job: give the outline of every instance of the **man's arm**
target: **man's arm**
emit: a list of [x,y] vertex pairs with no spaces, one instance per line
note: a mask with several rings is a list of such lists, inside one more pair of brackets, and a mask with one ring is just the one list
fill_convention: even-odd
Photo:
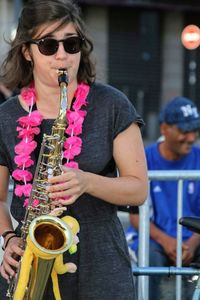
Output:
[[[169,258],[174,264],[176,261],[176,239],[168,235],[157,227],[154,223],[150,222],[150,235],[151,239],[155,241],[163,247],[164,251]],[[139,226],[139,215],[137,214],[130,214],[130,222],[133,227],[137,230],[138,230]]]

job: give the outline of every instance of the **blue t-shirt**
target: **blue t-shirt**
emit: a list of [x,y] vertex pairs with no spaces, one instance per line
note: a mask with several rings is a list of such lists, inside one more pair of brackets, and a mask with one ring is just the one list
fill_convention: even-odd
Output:
[[[172,237],[176,237],[177,227],[177,181],[163,181],[155,180],[150,182],[150,193],[152,208],[152,215],[151,220],[157,227]],[[193,146],[190,153],[179,160],[173,161],[164,159],[160,154],[158,147],[159,143],[157,143],[147,147],[145,150],[147,160],[148,170],[200,170],[200,148],[196,146]],[[183,184],[183,216],[200,216],[200,182],[196,180],[185,180]],[[130,245],[133,250],[137,250],[138,244],[138,234],[133,227],[129,227],[127,231],[127,237],[133,236],[133,239]],[[182,232],[183,240],[188,239],[193,233],[183,226]]]

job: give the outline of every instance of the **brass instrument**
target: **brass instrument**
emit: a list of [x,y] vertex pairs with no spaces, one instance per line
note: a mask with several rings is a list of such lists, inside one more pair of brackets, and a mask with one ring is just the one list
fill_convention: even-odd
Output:
[[[46,285],[51,273],[55,259],[59,255],[68,250],[72,246],[74,234],[71,227],[63,220],[57,217],[51,215],[52,207],[46,188],[48,185],[48,178],[62,173],[61,167],[62,163],[62,153],[65,129],[67,124],[66,116],[67,102],[67,92],[68,78],[66,70],[58,70],[58,80],[60,87],[60,110],[58,118],[54,122],[51,133],[51,135],[44,134],[34,177],[32,189],[21,231],[22,231],[21,238],[24,243],[24,249],[34,246],[41,253],[43,258],[39,257],[37,267],[34,266],[34,262],[30,267],[30,273],[27,282],[24,280],[22,272],[25,273],[23,263],[24,256],[21,258],[19,271],[17,269],[17,276],[11,279],[7,293],[7,297],[14,300],[42,300],[44,295]],[[24,290],[21,295],[22,285]]]

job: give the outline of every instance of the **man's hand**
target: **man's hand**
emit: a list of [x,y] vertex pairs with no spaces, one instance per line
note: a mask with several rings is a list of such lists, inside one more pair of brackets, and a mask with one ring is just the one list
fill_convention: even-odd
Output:
[[195,233],[190,237],[190,238],[183,243],[185,246],[183,251],[182,256],[183,265],[188,265],[193,261],[197,247],[199,247],[200,245],[200,235]]
[[194,253],[193,249],[192,249],[186,244],[184,244],[184,247],[182,253],[182,263],[184,266],[188,266],[192,261],[194,257]]
[[[188,266],[192,261],[193,260],[196,248],[196,244],[193,239],[190,239],[183,243],[182,244],[182,262],[184,266]],[[163,247],[165,252],[174,265],[176,265],[177,252],[176,251],[177,244],[177,240],[174,238],[167,236],[164,240],[162,244],[162,248]]]
[[175,238],[165,235],[165,236],[162,241],[161,245],[163,248],[165,252],[168,257],[172,262],[175,266],[176,262],[176,246],[177,242]]

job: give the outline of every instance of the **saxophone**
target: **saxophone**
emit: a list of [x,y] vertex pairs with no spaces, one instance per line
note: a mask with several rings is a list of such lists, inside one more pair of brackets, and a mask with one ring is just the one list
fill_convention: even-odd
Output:
[[[21,236],[24,246],[24,254],[20,261],[20,268],[16,271],[16,276],[11,279],[6,296],[14,300],[42,300],[44,295],[47,282],[52,273],[53,266],[57,257],[68,250],[73,249],[75,235],[79,230],[78,222],[72,216],[68,224],[66,221],[67,216],[62,219],[58,217],[59,213],[56,215],[51,215],[52,209],[52,204],[49,198],[46,188],[48,185],[48,180],[51,176],[55,176],[62,173],[62,153],[65,129],[67,124],[66,111],[68,105],[67,100],[67,92],[68,78],[66,70],[60,69],[58,72],[58,82],[60,86],[60,110],[59,115],[54,122],[50,136],[44,134],[34,177],[33,182],[32,189],[21,230]],[[61,213],[63,212],[62,208],[54,207],[54,211],[61,209]],[[77,229],[76,232],[72,229],[72,222]],[[35,253],[33,255],[30,249],[34,249]],[[35,262],[33,258],[39,256]],[[26,261],[30,261],[29,265]]]

